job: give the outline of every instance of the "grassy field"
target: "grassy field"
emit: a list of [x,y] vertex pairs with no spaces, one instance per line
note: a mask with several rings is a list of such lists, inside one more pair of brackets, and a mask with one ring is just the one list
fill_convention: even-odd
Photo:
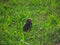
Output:
[[[55,44],[60,43],[60,0],[0,0],[0,45],[57,45]],[[26,21],[28,18],[31,18],[33,23],[32,26],[32,28],[30,32],[28,32],[24,33],[23,30],[23,26]]]

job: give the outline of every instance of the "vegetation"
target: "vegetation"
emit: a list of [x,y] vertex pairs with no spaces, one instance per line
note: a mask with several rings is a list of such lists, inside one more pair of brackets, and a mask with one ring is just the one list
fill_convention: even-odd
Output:
[[[55,44],[60,42],[60,0],[0,0],[0,45],[55,45]],[[23,32],[23,26],[26,21],[28,18],[31,18],[33,22],[31,31],[29,32],[25,32],[27,33]]]

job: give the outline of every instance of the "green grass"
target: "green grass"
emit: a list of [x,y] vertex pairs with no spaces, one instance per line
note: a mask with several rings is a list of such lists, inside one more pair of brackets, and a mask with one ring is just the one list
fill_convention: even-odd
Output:
[[[55,44],[60,42],[60,0],[0,0],[0,45],[55,45]],[[32,28],[30,32],[28,32],[24,33],[23,30],[23,26],[26,21],[28,18],[31,18],[33,23],[32,26]]]

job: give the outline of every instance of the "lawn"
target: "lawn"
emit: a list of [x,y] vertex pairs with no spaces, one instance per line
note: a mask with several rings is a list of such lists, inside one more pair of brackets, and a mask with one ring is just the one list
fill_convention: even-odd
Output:
[[[0,0],[0,45],[55,45],[59,43],[60,43],[60,0]],[[28,18],[31,18],[32,20],[32,28],[30,32],[26,32],[26,34],[23,30],[23,28],[24,24]]]

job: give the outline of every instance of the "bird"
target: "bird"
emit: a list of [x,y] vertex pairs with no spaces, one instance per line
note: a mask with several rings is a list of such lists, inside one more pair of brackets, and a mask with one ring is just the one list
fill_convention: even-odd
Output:
[[23,27],[23,31],[26,32],[31,30],[32,26],[32,19],[27,19],[25,25]]

